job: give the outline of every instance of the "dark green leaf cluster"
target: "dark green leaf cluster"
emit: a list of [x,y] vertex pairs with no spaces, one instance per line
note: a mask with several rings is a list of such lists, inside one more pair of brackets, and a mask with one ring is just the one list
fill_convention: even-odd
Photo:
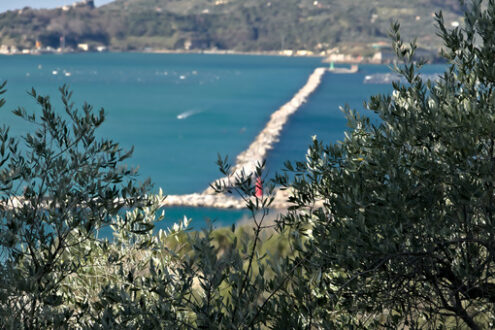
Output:
[[148,184],[137,186],[133,177],[136,172],[119,164],[131,155],[122,151],[118,144],[110,140],[96,140],[95,129],[104,121],[104,112],[95,115],[91,106],[85,103],[80,111],[71,102],[71,93],[65,86],[60,89],[66,117],[56,114],[48,97],[38,95],[34,89],[30,94],[39,106],[41,111],[30,113],[21,108],[15,110],[14,114],[25,120],[34,130],[21,139],[10,137],[8,128],[0,128],[0,271],[2,275],[0,286],[0,317],[14,324],[22,324],[28,328],[62,324],[71,316],[71,311],[64,309],[56,311],[51,309],[61,305],[63,299],[59,294],[60,285],[65,278],[83,266],[84,260],[61,260],[61,256],[70,248],[95,239],[97,230],[113,222],[113,218],[121,209],[145,206],[148,202],[146,194]]
[[326,146],[315,140],[308,153],[307,162],[296,165],[292,201],[298,205],[297,210],[319,200],[323,205],[309,213],[294,213],[284,218],[285,225],[302,231],[310,225],[312,237],[300,251],[307,259],[308,277],[317,276],[316,286],[324,304],[313,308],[318,295],[313,295],[299,303],[308,310],[329,309],[342,310],[355,316],[354,321],[367,326],[421,328],[445,328],[464,325],[474,329],[493,327],[495,315],[495,246],[492,241],[495,234],[495,78],[494,71],[495,1],[489,1],[483,5],[482,1],[473,1],[465,14],[465,26],[450,30],[446,27],[441,12],[437,15],[438,31],[446,46],[445,55],[451,65],[438,82],[423,81],[419,74],[422,64],[411,61],[416,44],[403,44],[396,23],[393,27],[394,48],[404,64],[395,66],[395,70],[404,78],[405,83],[393,83],[393,94],[372,97],[366,107],[382,119],[378,125],[346,108],[351,130],[341,144]]

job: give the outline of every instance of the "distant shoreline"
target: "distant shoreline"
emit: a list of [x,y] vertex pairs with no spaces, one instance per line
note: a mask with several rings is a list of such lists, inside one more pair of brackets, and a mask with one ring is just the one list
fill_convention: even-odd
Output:
[[[101,51],[93,50],[83,51],[70,48],[64,51],[57,49],[28,49],[12,52],[0,51],[0,55],[8,56],[23,55],[28,55],[35,56],[51,54],[59,55],[72,54],[91,54],[114,53],[160,54],[195,54],[218,55],[262,56],[293,57],[321,58],[323,63],[328,63],[332,62],[338,64],[389,64],[393,61],[388,57],[385,59],[379,59],[372,57],[360,56],[355,56],[347,54],[317,54],[308,50],[290,50],[268,51],[247,51],[225,50],[201,50],[197,49],[193,50],[177,49],[179,50],[163,49],[151,49],[129,50],[124,51],[120,50],[108,49]],[[429,64],[435,64],[442,63],[441,59],[429,60]]]
[[[260,56],[267,56],[290,57],[302,57],[321,58],[325,58],[325,55],[315,54],[307,54],[303,55],[295,53],[291,55],[284,54],[279,51],[251,51],[253,52],[246,51],[224,50],[174,50],[158,49],[156,50],[150,50],[128,51],[129,53],[155,54],[200,54],[223,55],[237,55]],[[118,53],[121,51],[111,51],[110,52]],[[127,51],[122,51],[122,53],[126,53]]]
[[282,53],[279,51],[252,51],[254,52],[246,51],[222,50],[180,50],[156,49],[150,50],[144,49],[142,50],[116,50],[94,51],[83,51],[69,50],[65,51],[49,50],[32,50],[12,52],[13,53],[0,52],[0,55],[9,56],[21,55],[32,56],[36,56],[54,54],[58,55],[75,54],[92,54],[115,53],[127,53],[150,54],[200,54],[223,55],[238,55],[261,56],[297,57],[325,58],[325,55],[317,54],[303,54],[295,52],[289,55]]

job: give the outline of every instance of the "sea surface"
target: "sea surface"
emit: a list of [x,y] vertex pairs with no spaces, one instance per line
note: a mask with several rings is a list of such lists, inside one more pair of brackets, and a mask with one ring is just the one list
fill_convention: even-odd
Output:
[[[129,166],[138,166],[142,180],[151,177],[155,190],[161,187],[166,194],[182,194],[202,191],[221,174],[215,165],[218,155],[227,156],[233,163],[238,154],[245,150],[263,128],[272,113],[289,100],[303,86],[314,69],[323,65],[320,58],[297,58],[272,56],[177,54],[102,53],[29,56],[0,56],[0,80],[8,80],[7,104],[0,110],[0,122],[12,127],[13,132],[22,133],[33,129],[8,112],[21,105],[29,111],[38,111],[37,105],[26,93],[34,87],[40,94],[50,95],[55,107],[62,111],[58,88],[67,83],[74,92],[74,102],[80,106],[86,101],[98,109],[102,106],[106,112],[106,120],[98,134],[117,141],[125,148],[135,147]],[[391,84],[367,84],[364,77],[391,72],[386,65],[362,65],[356,74],[326,74],[320,87],[290,120],[267,160],[269,175],[281,170],[285,160],[303,160],[312,135],[316,135],[326,143],[334,143],[342,139],[347,128],[344,116],[339,107],[346,104],[355,109],[362,110],[364,101],[372,95],[391,92]],[[182,208],[172,208],[166,211],[165,227],[181,220],[184,214],[193,219],[192,225],[197,228],[204,226],[206,217],[218,225],[228,225],[248,216],[248,211]],[[440,66],[430,66],[425,70],[432,73],[442,71]]]

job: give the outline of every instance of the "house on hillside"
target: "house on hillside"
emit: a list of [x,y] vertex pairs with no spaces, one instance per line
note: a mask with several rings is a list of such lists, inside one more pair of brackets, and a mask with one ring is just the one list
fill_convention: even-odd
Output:
[[84,0],[77,2],[73,3],[72,7],[75,8],[85,8],[94,9],[95,7],[95,5],[94,0]]

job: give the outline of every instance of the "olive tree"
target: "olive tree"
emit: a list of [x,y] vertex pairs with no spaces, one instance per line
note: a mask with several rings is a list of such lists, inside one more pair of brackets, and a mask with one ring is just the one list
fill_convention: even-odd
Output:
[[[398,23],[393,25],[393,44],[401,62],[393,67],[403,78],[393,84],[393,94],[373,96],[366,104],[367,109],[380,117],[379,122],[346,108],[350,129],[342,143],[325,146],[315,139],[308,152],[306,162],[288,166],[294,175],[292,182],[295,191],[290,200],[297,204],[281,224],[309,237],[300,249],[299,261],[305,265],[296,286],[287,292],[290,318],[280,321],[328,326],[335,321],[363,326],[418,328],[467,327],[477,329],[495,326],[495,55],[495,1],[473,0],[466,8],[463,26],[448,30],[441,13],[437,14],[438,34],[444,41],[443,55],[448,62],[445,72],[435,81],[423,80],[420,73],[423,62],[414,62],[415,43],[406,44],[400,39]],[[289,184],[289,176],[280,176],[279,181]],[[309,211],[299,212],[310,205]]]
[[[263,246],[272,232],[266,220],[273,197],[268,187],[262,197],[257,196],[254,182],[247,176],[231,177],[229,166],[219,159],[220,170],[235,184],[231,187],[214,185],[216,191],[234,192],[243,197],[253,219],[252,231],[233,227],[227,236],[210,228],[201,232],[186,233],[187,221],[166,232],[153,232],[154,224],[164,217],[156,215],[162,206],[163,194],[148,195],[149,184],[136,185],[135,171],[120,164],[132,154],[122,150],[116,142],[96,138],[96,129],[104,122],[104,111],[95,116],[92,106],[85,104],[77,110],[71,101],[71,92],[64,86],[61,90],[64,113],[57,113],[48,97],[38,95],[33,89],[30,93],[42,111],[29,113],[21,107],[13,112],[32,127],[23,138],[11,137],[7,126],[0,129],[0,318],[0,328],[14,329],[63,328],[260,328],[270,320],[274,298],[287,281],[283,266],[277,260],[287,252],[278,247],[274,256],[267,256]],[[98,232],[103,226],[111,226],[113,239],[99,237]],[[258,178],[262,176],[262,163],[257,169]],[[4,83],[0,88],[0,96],[6,92]],[[224,235],[221,245],[217,238]]]
[[[22,327],[26,328],[59,327],[65,325],[75,310],[62,306],[63,300],[59,288],[65,278],[85,266],[84,253],[77,259],[61,258],[68,250],[85,242],[95,240],[97,231],[103,226],[111,224],[119,212],[125,208],[139,208],[148,205],[147,191],[148,183],[139,186],[135,182],[135,171],[120,164],[131,155],[132,151],[124,152],[114,141],[96,138],[95,131],[104,121],[103,109],[96,115],[90,105],[86,104],[78,110],[71,101],[71,92],[64,86],[60,89],[64,112],[57,114],[49,98],[37,94],[34,89],[30,93],[41,110],[31,113],[22,108],[14,109],[14,114],[23,119],[32,129],[23,138],[11,137],[8,127],[0,128],[0,318],[6,322],[4,326],[16,328]],[[133,229],[142,230],[139,217],[134,217]],[[1,94],[5,93],[5,82],[1,88]],[[146,228],[150,224],[141,224]]]

